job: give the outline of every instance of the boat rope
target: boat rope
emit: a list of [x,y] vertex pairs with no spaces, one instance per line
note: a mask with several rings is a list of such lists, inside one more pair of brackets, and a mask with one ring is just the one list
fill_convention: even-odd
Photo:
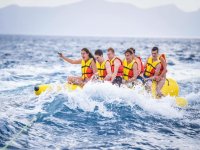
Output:
[[4,147],[0,148],[0,150],[5,150],[10,146],[11,146],[12,143],[18,139],[23,132],[28,130],[34,123],[37,119],[37,115],[35,116],[34,116],[30,122],[28,123],[30,124],[27,124],[15,135],[7,142],[5,143],[7,143]]

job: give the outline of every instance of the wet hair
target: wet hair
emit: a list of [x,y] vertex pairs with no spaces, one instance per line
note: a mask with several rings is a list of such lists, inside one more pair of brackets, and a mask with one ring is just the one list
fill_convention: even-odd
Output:
[[98,48],[95,52],[95,55],[102,56],[103,56],[103,51],[99,49]]
[[154,47],[153,46],[152,51],[156,51],[159,52],[159,51],[158,47]]
[[131,48],[128,48],[132,51],[132,55],[134,53],[135,55],[135,50],[132,46]]
[[89,53],[89,58],[92,58],[94,61],[95,63],[96,61],[93,55],[87,48],[84,48],[80,51],[85,51],[88,55]]
[[108,48],[107,52],[111,51],[111,52],[115,53],[114,49],[111,47],[109,48]]
[[130,53],[132,56],[133,52],[131,49],[127,49],[124,53],[124,54],[129,53]]

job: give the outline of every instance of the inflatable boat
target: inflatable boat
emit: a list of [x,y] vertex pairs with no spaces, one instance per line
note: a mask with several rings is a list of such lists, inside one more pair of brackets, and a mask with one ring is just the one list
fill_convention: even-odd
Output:
[[[170,78],[168,78],[165,82],[165,83],[162,89],[162,92],[164,96],[168,96],[175,97],[176,101],[176,104],[181,107],[183,107],[187,106],[188,103],[186,99],[182,97],[179,97],[179,88],[178,84],[174,79]],[[37,95],[37,96],[47,91],[59,91],[64,89],[65,90],[69,92],[79,89],[83,89],[80,86],[66,83],[62,84],[56,85],[50,84],[44,84],[35,86],[34,89],[35,95]],[[152,94],[152,95],[156,100],[156,84],[154,81],[151,88]]]

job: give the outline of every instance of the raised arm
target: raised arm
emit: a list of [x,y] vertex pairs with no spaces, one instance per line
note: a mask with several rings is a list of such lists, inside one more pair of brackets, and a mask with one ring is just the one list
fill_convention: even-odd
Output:
[[70,59],[71,58],[66,57],[61,53],[59,53],[59,56],[64,60],[72,64],[81,64],[81,60],[83,59],[74,60]]

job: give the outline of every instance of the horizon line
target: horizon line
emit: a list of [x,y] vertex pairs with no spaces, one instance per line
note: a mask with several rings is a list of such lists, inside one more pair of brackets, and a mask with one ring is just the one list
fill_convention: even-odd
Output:
[[163,39],[192,39],[196,40],[194,39],[200,40],[200,36],[131,36],[125,35],[119,36],[103,35],[104,36],[100,35],[58,35],[42,34],[44,35],[40,34],[10,34],[8,33],[4,34],[0,33],[0,36],[31,36],[35,37],[39,36],[44,37],[74,37],[91,38],[145,38],[160,39],[158,38]]

